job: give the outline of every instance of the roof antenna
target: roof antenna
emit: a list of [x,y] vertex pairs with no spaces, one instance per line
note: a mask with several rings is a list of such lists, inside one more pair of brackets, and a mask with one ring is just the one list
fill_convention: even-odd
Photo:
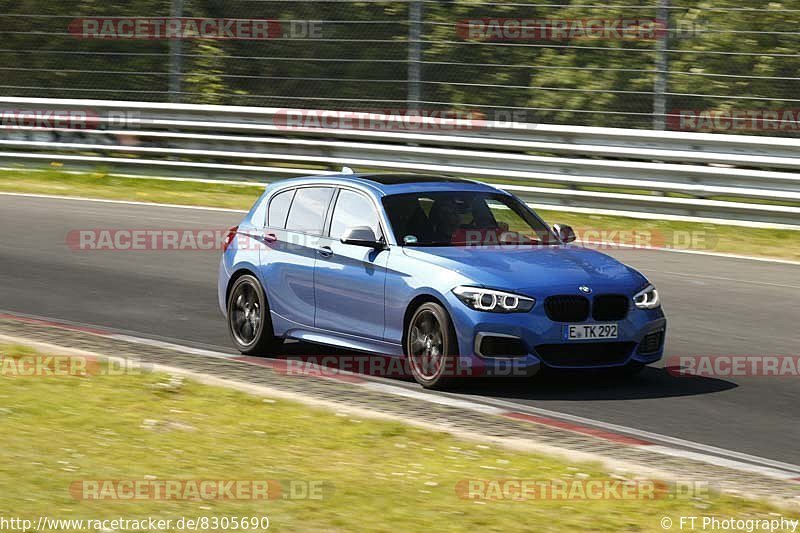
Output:
[[344,166],[341,170],[341,174],[349,175],[354,174],[354,172],[350,167]]

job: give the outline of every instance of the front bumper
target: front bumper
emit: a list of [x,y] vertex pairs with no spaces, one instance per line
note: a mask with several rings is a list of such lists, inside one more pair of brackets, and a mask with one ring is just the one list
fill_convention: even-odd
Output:
[[[564,341],[563,328],[565,323],[552,321],[539,303],[528,313],[502,314],[474,311],[453,297],[449,304],[458,340],[461,357],[460,366],[470,368],[472,373],[479,375],[504,376],[521,376],[535,374],[542,367],[578,369],[607,368],[621,367],[631,363],[649,364],[659,360],[663,356],[667,321],[661,308],[646,310],[639,309],[632,305],[626,317],[618,322],[618,338],[613,340],[579,341]],[[503,341],[497,344],[512,346],[515,341],[519,348],[511,353],[495,352],[489,355],[481,352],[481,339],[497,335]],[[604,323],[589,319],[581,324]],[[654,335],[660,332],[660,338]]]

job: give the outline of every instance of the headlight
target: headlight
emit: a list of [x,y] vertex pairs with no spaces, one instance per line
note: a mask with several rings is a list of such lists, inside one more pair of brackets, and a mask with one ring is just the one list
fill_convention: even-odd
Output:
[[476,287],[460,286],[453,289],[453,293],[466,305],[475,310],[481,311],[502,313],[525,312],[530,311],[533,307],[535,303],[535,299],[507,292]]
[[654,309],[660,306],[660,299],[659,294],[655,287],[651,285],[649,285],[632,297],[636,306],[636,307],[642,309]]

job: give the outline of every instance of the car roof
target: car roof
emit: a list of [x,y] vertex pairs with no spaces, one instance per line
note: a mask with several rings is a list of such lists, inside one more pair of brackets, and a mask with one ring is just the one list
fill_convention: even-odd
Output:
[[362,174],[350,173],[342,173],[295,178],[291,178],[274,183],[277,185],[284,185],[295,184],[300,185],[323,184],[358,185],[370,189],[380,196],[387,195],[420,192],[447,191],[473,191],[502,192],[492,186],[476,181],[440,175],[405,173],[366,173]]
[[375,182],[384,185],[395,185],[413,183],[475,183],[472,181],[459,178],[437,175],[416,174],[410,173],[404,174],[396,173],[375,173],[373,174],[356,174],[359,178]]

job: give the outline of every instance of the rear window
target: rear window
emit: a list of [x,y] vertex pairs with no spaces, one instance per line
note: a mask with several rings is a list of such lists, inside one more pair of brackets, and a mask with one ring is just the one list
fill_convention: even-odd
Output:
[[271,199],[269,204],[267,224],[268,226],[278,228],[284,228],[291,203],[295,193],[294,189],[277,194]]
[[331,187],[308,187],[298,189],[291,204],[286,226],[287,230],[320,235],[323,231],[326,213],[333,191]]

